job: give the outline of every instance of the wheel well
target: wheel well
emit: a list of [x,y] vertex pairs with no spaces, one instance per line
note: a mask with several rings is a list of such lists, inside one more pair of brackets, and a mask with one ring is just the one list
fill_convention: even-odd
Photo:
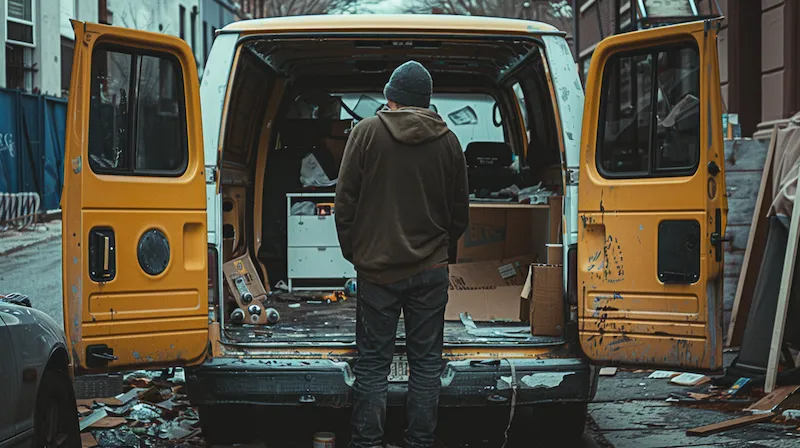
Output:
[[57,347],[51,355],[46,367],[44,371],[53,370],[60,371],[70,376],[72,373],[70,367],[70,360],[67,351],[62,347]]

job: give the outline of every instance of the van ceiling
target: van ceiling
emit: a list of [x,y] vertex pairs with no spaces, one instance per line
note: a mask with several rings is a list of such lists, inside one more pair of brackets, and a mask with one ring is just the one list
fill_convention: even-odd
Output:
[[345,76],[379,74],[388,75],[399,65],[410,59],[420,61],[432,72],[475,75],[488,77],[495,81],[511,70],[537,47],[533,40],[502,39],[485,37],[480,39],[441,40],[403,38],[381,39],[276,39],[251,41],[245,45],[276,71],[292,79],[309,76]]

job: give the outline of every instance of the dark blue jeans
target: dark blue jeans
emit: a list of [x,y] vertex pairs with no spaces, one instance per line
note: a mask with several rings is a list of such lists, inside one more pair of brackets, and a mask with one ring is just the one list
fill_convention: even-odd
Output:
[[442,354],[445,307],[447,303],[449,280],[447,267],[429,269],[406,279],[387,285],[372,284],[359,278],[358,285],[356,339],[359,355],[353,368],[355,376],[351,448],[382,447],[387,400],[388,378],[395,347],[396,331],[401,308],[404,316],[407,354],[410,369],[407,402],[408,425],[405,435],[405,448],[431,448],[434,443],[441,375],[443,366]]

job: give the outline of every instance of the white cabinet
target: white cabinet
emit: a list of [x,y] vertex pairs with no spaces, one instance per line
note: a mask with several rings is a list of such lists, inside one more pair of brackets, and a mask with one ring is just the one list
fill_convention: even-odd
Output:
[[[287,235],[288,281],[290,290],[323,290],[342,289],[347,279],[357,277],[354,267],[342,254],[335,225],[335,217],[331,214],[316,214],[317,204],[333,204],[335,196],[333,193],[288,193],[287,198]],[[292,207],[305,202],[312,202],[315,206],[297,207],[303,209],[302,214],[292,214]]]

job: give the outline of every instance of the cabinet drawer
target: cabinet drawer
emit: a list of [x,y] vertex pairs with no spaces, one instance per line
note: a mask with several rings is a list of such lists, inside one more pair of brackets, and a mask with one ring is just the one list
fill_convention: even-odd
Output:
[[338,236],[335,225],[335,218],[332,216],[289,216],[287,225],[288,241],[288,246],[295,247],[339,246]]
[[303,248],[292,247],[288,248],[288,277],[293,278],[303,278],[307,279],[326,278],[352,278],[356,277],[356,272],[352,264],[343,257],[340,247],[336,246],[326,247]]

